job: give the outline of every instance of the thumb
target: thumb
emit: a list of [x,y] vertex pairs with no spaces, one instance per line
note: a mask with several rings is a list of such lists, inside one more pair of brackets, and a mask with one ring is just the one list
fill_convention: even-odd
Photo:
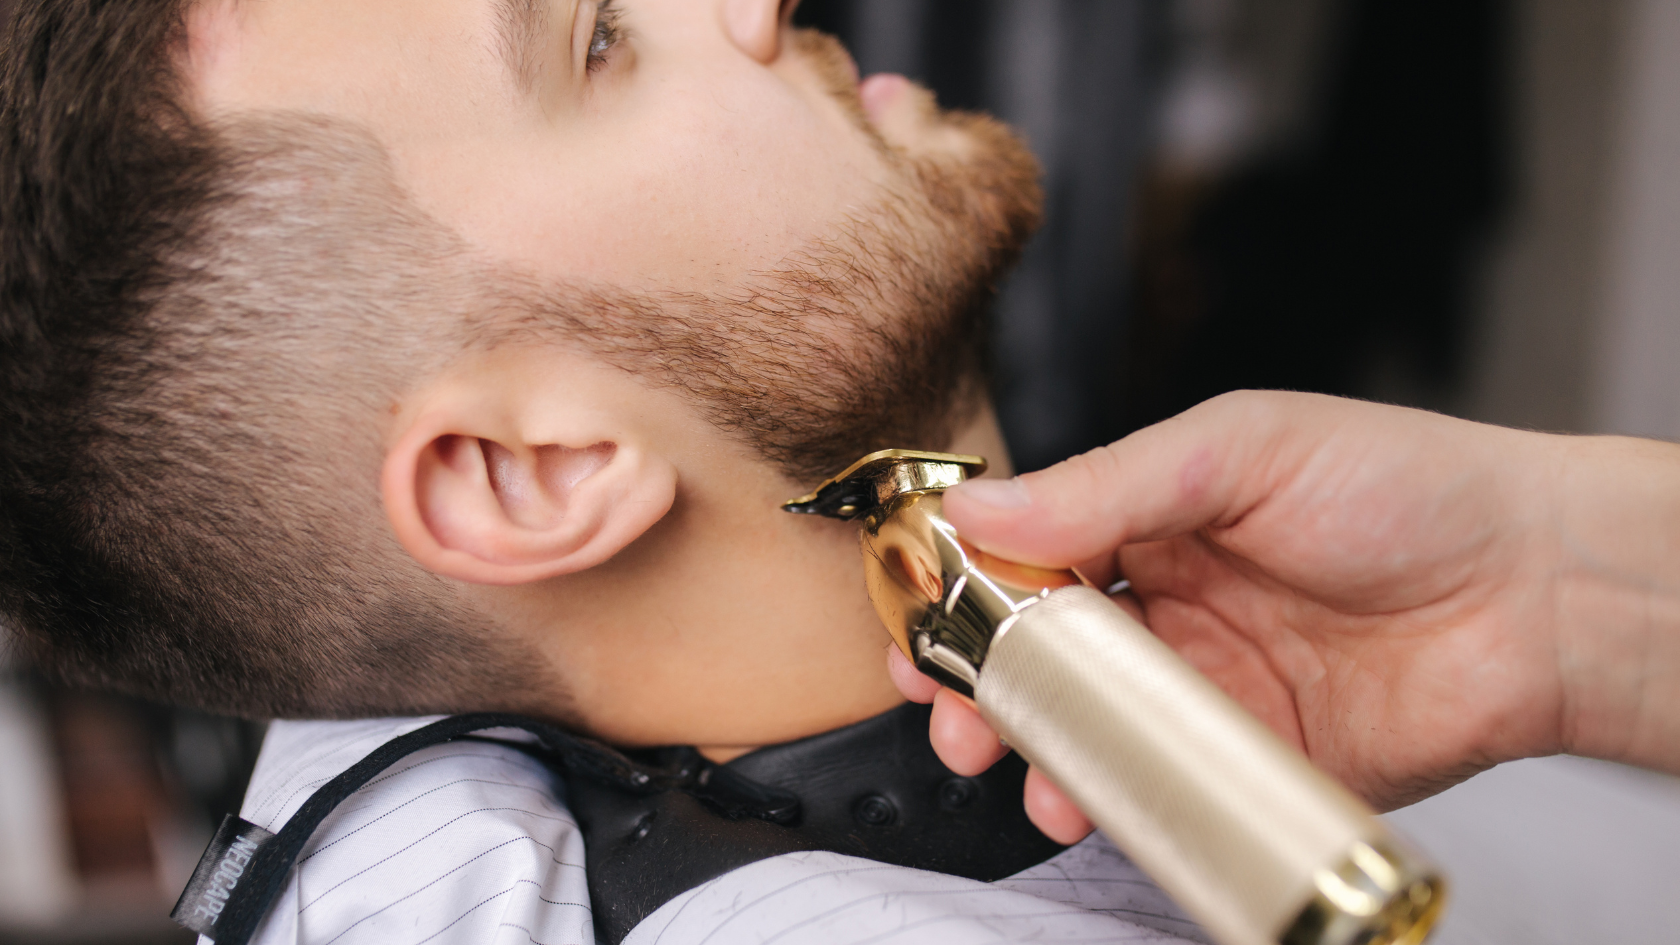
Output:
[[946,491],[944,512],[962,537],[992,554],[1025,563],[1051,567],[1073,566],[1112,552],[1124,543],[1165,539],[1209,526],[1233,524],[1267,496],[1285,468],[1293,466],[1284,455],[1308,445],[1286,435],[1304,416],[1335,404],[1334,397],[1273,392],[1239,392],[1212,399],[1178,416],[1051,467],[1008,480],[971,480]]

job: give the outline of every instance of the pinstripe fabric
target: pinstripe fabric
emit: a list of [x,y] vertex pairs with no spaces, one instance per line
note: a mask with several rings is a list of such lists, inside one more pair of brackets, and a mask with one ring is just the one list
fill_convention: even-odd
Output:
[[[427,748],[397,763],[334,810],[305,848],[282,895],[253,940],[259,945],[588,945],[594,942],[580,833],[563,804],[563,786],[541,763],[509,747],[481,741],[461,741]],[[1002,942],[1154,942],[1205,941],[1194,926],[1104,838],[1094,837],[1039,866],[993,884],[827,853],[790,854],[755,863],[688,891],[649,916],[627,939],[627,945],[688,945],[739,943],[850,945],[927,942],[956,945]],[[271,726],[242,813],[245,819],[276,831],[315,789],[383,743],[433,719],[387,719],[350,722],[279,722]],[[523,732],[487,732],[487,736],[518,742]]]

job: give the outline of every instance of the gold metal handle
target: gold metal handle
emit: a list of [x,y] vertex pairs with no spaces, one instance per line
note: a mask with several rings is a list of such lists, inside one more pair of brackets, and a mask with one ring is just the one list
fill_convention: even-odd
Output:
[[1366,806],[1277,737],[1104,595],[1086,586],[1059,588],[1021,612],[992,640],[974,692],[982,714],[1018,752],[1035,764],[1224,945],[1421,943],[1441,908],[1443,891],[1439,877],[1394,839]]

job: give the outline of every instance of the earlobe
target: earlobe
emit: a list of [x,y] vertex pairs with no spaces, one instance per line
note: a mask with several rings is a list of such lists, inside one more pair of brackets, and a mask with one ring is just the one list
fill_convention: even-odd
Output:
[[454,422],[446,413],[419,418],[401,432],[387,457],[381,482],[388,517],[399,542],[418,563],[437,574],[474,583],[505,585],[525,583],[584,570],[608,560],[662,518],[675,500],[676,472],[669,462],[636,443],[591,437],[581,432],[569,442],[526,443],[510,429]]

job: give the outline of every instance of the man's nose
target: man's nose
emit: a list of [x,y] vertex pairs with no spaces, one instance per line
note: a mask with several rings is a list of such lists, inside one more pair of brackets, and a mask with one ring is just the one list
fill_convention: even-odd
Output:
[[743,51],[758,61],[768,64],[780,54],[781,29],[798,5],[799,0],[724,0],[722,9],[725,28],[734,43]]

